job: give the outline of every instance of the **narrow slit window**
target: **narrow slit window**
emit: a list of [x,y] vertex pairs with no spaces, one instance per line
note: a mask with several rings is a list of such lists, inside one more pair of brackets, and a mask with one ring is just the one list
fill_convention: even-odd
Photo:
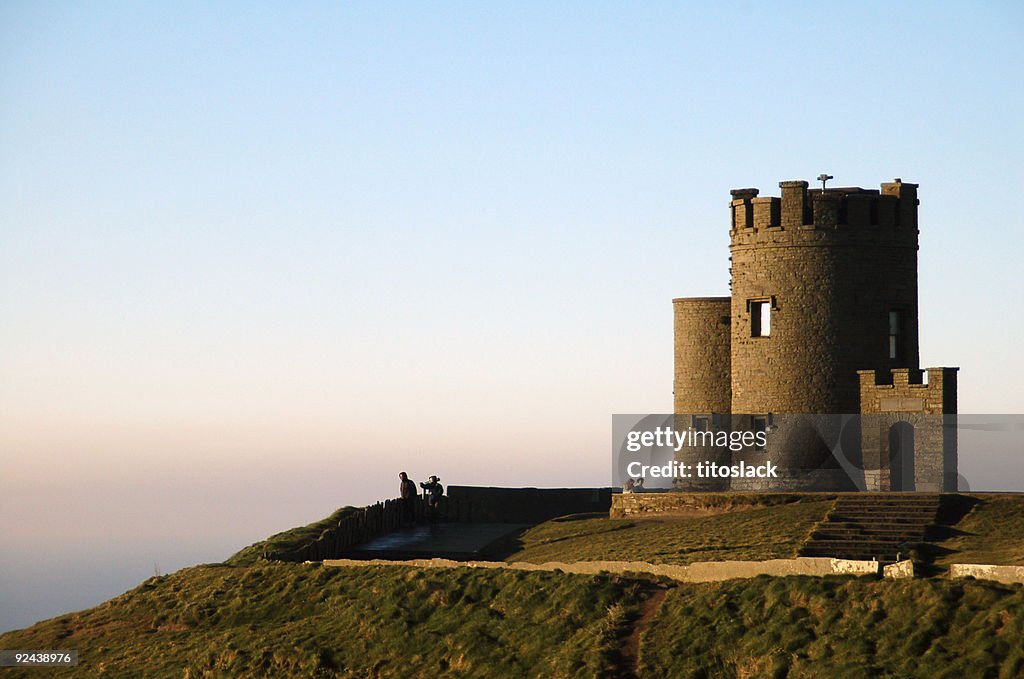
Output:
[[768,301],[755,301],[751,303],[751,337],[768,337],[771,333],[771,303]]
[[[768,421],[768,416],[756,416],[752,418],[751,428],[755,435],[755,436],[760,433],[767,433]],[[755,443],[754,447],[757,450],[763,450],[763,447]]]
[[890,360],[902,360],[904,348],[904,325],[903,312],[898,310],[891,310],[888,315],[889,323],[888,348]]

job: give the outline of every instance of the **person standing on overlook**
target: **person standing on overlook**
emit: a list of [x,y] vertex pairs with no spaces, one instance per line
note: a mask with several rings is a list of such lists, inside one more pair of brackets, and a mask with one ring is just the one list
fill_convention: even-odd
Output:
[[404,471],[399,473],[400,483],[400,495],[402,506],[402,512],[403,520],[407,522],[412,522],[415,518],[415,505],[418,493],[415,482],[408,478],[408,474]]

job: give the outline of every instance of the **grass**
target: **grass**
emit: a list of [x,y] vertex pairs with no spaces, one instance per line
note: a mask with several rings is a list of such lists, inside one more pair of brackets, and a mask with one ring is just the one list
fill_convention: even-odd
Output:
[[286,553],[311,542],[318,538],[324,530],[335,526],[345,517],[363,510],[359,508],[347,506],[338,509],[328,517],[304,526],[294,528],[274,535],[264,540],[244,548],[229,558],[225,563],[233,565],[244,565],[256,563],[264,553]]
[[[47,676],[225,677],[229,676],[380,677],[449,676],[486,677],[617,677],[617,652],[651,586],[634,578],[460,568],[451,570],[386,567],[335,568],[300,564],[265,563],[255,566],[199,566],[145,581],[141,586],[98,607],[45,621],[27,629],[0,635],[0,648],[78,649],[80,666],[46,671]],[[723,677],[1015,677],[1024,675],[1024,586],[969,580],[923,579],[894,581],[835,576],[767,578],[672,586],[640,641],[638,676]],[[5,669],[4,677],[35,677],[39,669]]]
[[[262,563],[257,566],[237,567],[218,565],[194,567],[149,580],[137,588],[95,608],[45,621],[27,629],[0,635],[0,648],[67,648],[79,650],[79,668],[48,671],[54,675],[191,677],[220,676],[428,676],[450,673],[466,676],[597,676],[606,670],[628,611],[644,598],[646,590],[637,581],[626,578],[469,569],[437,570],[396,567],[335,568],[301,564]],[[5,670],[4,676],[37,676],[38,669]]]
[[832,500],[812,499],[783,505],[753,508],[727,513],[615,519],[593,515],[556,519],[536,526],[520,536],[518,549],[507,556],[507,560],[540,563],[551,561],[635,560],[666,564],[685,564],[698,561],[735,560],[757,560],[794,557],[816,522],[822,519],[832,506]]
[[764,577],[707,585],[682,585],[670,591],[642,642],[639,676],[820,678],[825,677],[1018,677],[1024,674],[1024,587],[969,580],[878,580],[844,577],[811,578],[807,577],[771,578]]
[[971,496],[981,501],[962,519],[955,525],[956,535],[940,543],[943,548],[950,551],[937,558],[936,563],[942,565],[957,563],[975,563],[1009,565],[1024,565],[1024,497],[1017,495],[991,495],[978,494]]

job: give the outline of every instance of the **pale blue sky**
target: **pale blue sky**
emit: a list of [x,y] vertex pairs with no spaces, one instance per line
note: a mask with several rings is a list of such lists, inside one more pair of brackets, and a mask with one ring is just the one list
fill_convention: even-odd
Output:
[[921,185],[920,314],[924,364],[961,366],[962,412],[1024,412],[1021,294],[1024,14],[1020,3],[618,3],[1,3],[0,7],[0,533],[28,546],[60,534],[115,545],[155,524],[172,536],[226,546],[216,559],[251,539],[392,493],[399,468],[457,483],[579,485],[608,483],[611,414],[671,409],[672,297],[727,293],[729,189],[748,185],[777,196],[779,181],[832,173],[836,184],[874,187],[897,176]]

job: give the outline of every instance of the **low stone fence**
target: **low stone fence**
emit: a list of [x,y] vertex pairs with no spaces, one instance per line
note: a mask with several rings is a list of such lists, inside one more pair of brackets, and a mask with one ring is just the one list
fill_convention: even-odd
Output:
[[638,561],[584,561],[571,563],[553,562],[538,564],[524,562],[456,561],[445,559],[424,559],[404,561],[376,560],[329,560],[322,562],[326,566],[352,566],[385,565],[432,568],[470,567],[475,568],[499,568],[529,571],[559,571],[578,574],[624,573],[638,572],[664,576],[682,582],[713,582],[766,575],[773,576],[880,575],[880,563],[875,561],[858,561],[812,557],[801,557],[793,559],[779,559],[763,561],[740,561],[698,562],[687,565],[654,564]]
[[949,576],[953,578],[964,577],[992,580],[1007,584],[1024,583],[1024,566],[1017,566],[982,564],[954,564],[950,566]]
[[883,577],[890,579],[915,578],[915,566],[913,560],[901,560],[883,567]]
[[[336,523],[325,528],[318,537],[299,547],[290,550],[268,551],[263,554],[264,559],[293,562],[313,561],[338,557],[348,549],[399,529],[405,524],[401,499],[389,499],[370,506],[354,509],[339,518]],[[469,520],[471,510],[467,502],[458,499],[444,498],[437,516],[438,520],[447,521]],[[418,524],[428,520],[425,500],[421,499],[414,504],[414,519]]]
[[468,519],[473,522],[535,524],[562,516],[585,513],[607,513],[612,503],[613,488],[557,488],[456,486],[447,487],[447,498],[467,503],[472,511]]
[[[516,488],[459,486],[447,487],[435,520],[462,523],[505,523],[536,524],[559,516],[591,512],[607,513],[611,502],[612,488]],[[307,543],[291,549],[268,550],[262,555],[265,559],[294,562],[313,561],[334,558],[344,554],[346,550],[397,530],[403,526],[402,508],[400,499],[390,499],[365,507],[351,510]],[[418,524],[427,520],[426,500],[422,497],[415,505],[415,519]]]

